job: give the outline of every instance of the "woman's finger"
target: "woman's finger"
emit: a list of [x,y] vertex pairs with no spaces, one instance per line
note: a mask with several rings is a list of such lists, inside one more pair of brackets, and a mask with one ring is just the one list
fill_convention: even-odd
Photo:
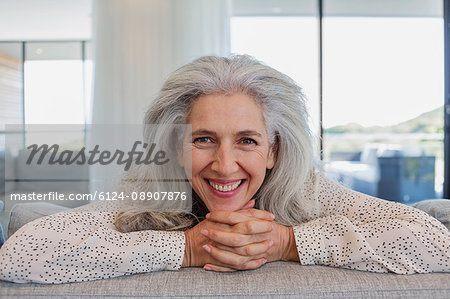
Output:
[[210,271],[221,272],[234,272],[237,270],[235,269],[230,268],[222,266],[221,266],[210,264],[205,264],[203,268],[206,270]]
[[258,255],[265,254],[271,248],[273,244],[273,240],[265,240],[265,241],[257,243],[253,243],[245,246],[239,247],[232,247],[213,242],[211,245],[222,250],[228,251],[241,255],[245,256],[254,257]]
[[209,244],[204,244],[203,247],[211,256],[212,257],[224,265],[231,267],[237,270],[239,266],[243,265],[248,262],[250,258],[245,256],[241,256],[231,252],[219,249]]
[[272,221],[256,220],[251,220],[235,224],[236,225],[230,225],[207,220],[209,222],[205,225],[204,229],[209,231],[210,230],[214,230],[249,235],[269,232],[273,230],[275,225]]
[[260,259],[251,260],[239,268],[239,270],[245,270],[256,269],[260,267],[266,263],[267,261],[267,259],[265,258],[258,258]]
[[250,235],[251,234],[255,234],[269,232],[273,230],[274,226],[274,225],[271,221],[257,220],[249,220],[251,221],[247,221],[236,224],[232,227],[232,232]]
[[249,234],[245,234],[223,231],[217,230],[209,228],[207,229],[202,229],[201,232],[204,236],[208,237],[211,240],[221,244],[234,247],[238,247],[247,245],[253,243],[261,242],[269,238],[267,233]]
[[[256,269],[260,267],[266,263],[266,259],[264,258],[260,258],[262,259],[252,260],[250,261],[244,265],[239,269],[238,270],[246,270]],[[205,270],[219,272],[235,272],[237,269],[221,266],[210,264],[206,264],[204,267]]]
[[223,231],[232,231],[233,227],[232,225],[216,222],[211,221],[207,220],[207,224],[205,225],[205,229],[209,229],[210,228]]
[[224,211],[220,210],[211,212],[206,215],[206,218],[211,221],[227,224],[233,225],[245,221],[257,219],[271,221],[275,218],[273,214],[263,210],[251,209],[245,209],[247,210],[231,211]]
[[222,267],[230,268],[238,270],[256,269],[266,262],[268,260],[262,255],[257,256],[254,258],[250,258],[245,256],[241,256],[228,251],[221,250],[211,244],[207,244],[202,247],[211,255],[211,256],[219,262],[222,263]]
[[248,217],[264,220],[268,220],[270,221],[275,219],[275,216],[271,213],[267,211],[258,209],[243,209],[235,212]]

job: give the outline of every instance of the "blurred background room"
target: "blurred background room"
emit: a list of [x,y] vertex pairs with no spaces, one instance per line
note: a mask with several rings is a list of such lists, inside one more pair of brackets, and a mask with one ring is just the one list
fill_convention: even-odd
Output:
[[[86,143],[86,128],[91,124],[140,124],[145,111],[169,74],[184,64],[205,55],[249,54],[292,77],[303,89],[308,100],[313,131],[318,137],[317,154],[324,160],[324,168],[330,177],[355,190],[385,199],[410,204],[426,199],[450,198],[449,181],[449,146],[444,147],[446,130],[443,121],[450,116],[450,99],[445,99],[445,70],[449,74],[449,63],[445,64],[445,31],[444,4],[449,5],[447,0],[140,0],[0,0],[0,168],[4,183],[0,187],[3,198],[12,192],[30,192],[36,190],[59,190],[63,192],[89,192],[92,176],[88,169],[59,169],[58,176],[64,184],[54,178],[43,187],[32,173],[45,177],[46,170],[32,165],[25,170],[19,166],[23,148],[45,135],[48,130],[36,125],[52,125],[53,129],[63,133],[61,143],[65,149],[78,150]],[[4,199],[0,222],[5,228],[12,205]],[[67,202],[58,204],[73,207],[87,202]],[[18,140],[9,137],[20,131],[25,133]],[[450,54],[447,41],[447,61]]]

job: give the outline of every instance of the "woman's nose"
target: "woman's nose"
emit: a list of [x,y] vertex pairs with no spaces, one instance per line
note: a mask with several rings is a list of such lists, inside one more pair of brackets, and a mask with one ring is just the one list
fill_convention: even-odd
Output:
[[213,171],[217,172],[220,175],[224,177],[228,177],[232,174],[237,171],[239,167],[233,150],[232,146],[225,144],[221,144],[216,151],[213,162],[211,167]]

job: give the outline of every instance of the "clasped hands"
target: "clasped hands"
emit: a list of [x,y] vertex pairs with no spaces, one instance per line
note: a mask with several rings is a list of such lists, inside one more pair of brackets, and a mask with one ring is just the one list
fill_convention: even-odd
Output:
[[185,252],[182,267],[202,267],[207,270],[222,272],[229,272],[240,270],[256,269],[268,262],[283,260],[299,261],[292,227],[287,227],[274,221],[274,215],[264,210],[253,209],[254,200],[250,200],[248,204],[238,211],[214,211],[207,214],[205,220],[185,232]]

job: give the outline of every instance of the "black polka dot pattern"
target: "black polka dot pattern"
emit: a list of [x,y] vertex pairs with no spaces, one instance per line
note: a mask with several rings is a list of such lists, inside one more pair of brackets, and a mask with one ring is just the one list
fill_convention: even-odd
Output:
[[29,282],[52,283],[78,282],[160,270],[177,270],[181,267],[185,245],[184,232],[178,231],[167,232],[157,231],[142,231],[127,233],[121,233],[116,230],[113,224],[115,215],[120,211],[120,207],[117,203],[103,201],[94,203],[75,209],[37,219],[20,228],[14,235],[10,237],[0,250],[0,279],[16,282]]
[[375,272],[392,272],[400,274],[439,272],[450,272],[450,231],[436,219],[421,211],[405,205],[376,198],[350,190],[328,179],[322,174],[316,174],[315,179],[310,182],[308,195],[318,200],[320,211],[320,217],[293,228],[301,265],[319,264]]

